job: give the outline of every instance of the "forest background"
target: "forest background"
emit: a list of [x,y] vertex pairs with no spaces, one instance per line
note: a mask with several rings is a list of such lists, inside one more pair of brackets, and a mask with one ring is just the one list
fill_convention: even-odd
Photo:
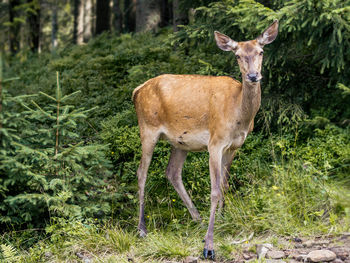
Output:
[[[182,258],[192,254],[200,254],[205,227],[191,222],[189,214],[165,176],[165,171],[170,152],[170,145],[162,140],[156,147],[146,186],[146,216],[150,234],[146,240],[138,239],[136,234],[138,204],[136,171],[141,150],[136,116],[131,99],[133,89],[148,79],[164,73],[182,74],[227,75],[240,80],[240,73],[233,54],[220,51],[215,44],[213,33],[215,29],[238,41],[256,38],[275,18],[280,21],[279,34],[275,42],[265,48],[262,87],[262,106],[256,117],[256,126],[238,153],[231,167],[230,187],[225,208],[217,220],[215,233],[218,253],[223,259],[232,259],[236,247],[228,240],[250,236],[309,236],[341,233],[350,229],[350,132],[350,0],[231,0],[218,1],[150,0],[1,0],[0,5],[0,169],[0,260],[11,262],[54,262],[79,261],[82,253],[99,262],[128,262],[131,253],[139,262]],[[185,163],[183,177],[185,186],[206,222],[210,203],[210,184],[207,153],[191,153]]]

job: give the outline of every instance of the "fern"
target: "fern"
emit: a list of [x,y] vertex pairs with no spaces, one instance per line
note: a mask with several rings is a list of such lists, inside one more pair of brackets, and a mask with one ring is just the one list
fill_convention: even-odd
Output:
[[20,256],[17,255],[17,252],[15,248],[11,245],[2,244],[0,245],[3,258],[5,261],[6,262],[10,263],[19,261],[20,257]]

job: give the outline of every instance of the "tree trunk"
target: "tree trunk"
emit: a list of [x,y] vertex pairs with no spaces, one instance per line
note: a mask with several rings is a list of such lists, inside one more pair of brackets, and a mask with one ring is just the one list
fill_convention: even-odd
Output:
[[9,0],[9,17],[10,25],[9,34],[10,50],[12,54],[14,54],[18,52],[20,48],[19,34],[20,32],[20,23],[15,21],[15,17],[17,17],[19,13],[15,9],[19,4],[20,6],[20,0]]
[[[3,65],[2,54],[2,50],[0,50],[0,116],[2,112],[2,89],[3,73]],[[2,133],[0,133],[0,143],[1,147],[3,147],[2,144],[2,136],[1,138]],[[0,131],[2,128],[2,119],[0,119]]]
[[180,0],[173,0],[173,28],[174,32],[177,32],[179,29],[179,27],[177,26],[185,24],[187,20],[187,17],[186,12],[183,11],[180,5]]
[[73,43],[75,44],[77,43],[78,33],[78,26],[79,12],[80,0],[74,0],[73,3],[73,35]]
[[110,11],[109,0],[97,0],[96,15],[96,30],[95,34],[97,35],[100,34],[105,31],[109,31],[110,29],[110,23],[109,25],[110,17]]
[[27,15],[27,19],[29,26],[29,45],[31,49],[32,52],[38,52],[39,48],[40,34],[40,4],[39,0],[27,0],[27,3],[31,5],[33,12],[28,12]]
[[52,52],[53,50],[54,52],[58,45],[57,38],[58,27],[57,14],[57,1],[58,0],[54,1],[52,8],[52,32],[51,36]]
[[160,22],[160,1],[158,0],[137,0],[136,3],[136,32],[153,30],[157,29]]
[[120,33],[121,33],[122,29],[122,15],[120,7],[120,0],[113,0],[113,25],[115,32]]
[[77,27],[77,44],[82,44],[84,41],[84,22],[85,0],[80,0],[78,10]]
[[92,0],[85,0],[86,4],[85,2],[84,17],[84,27],[83,38],[84,42],[88,42],[90,39],[92,35]]
[[169,4],[169,0],[161,0],[161,16],[160,27],[165,27],[171,24],[170,22],[172,17],[172,4]]
[[124,17],[123,15],[124,32],[134,32],[136,27],[136,0],[124,0]]

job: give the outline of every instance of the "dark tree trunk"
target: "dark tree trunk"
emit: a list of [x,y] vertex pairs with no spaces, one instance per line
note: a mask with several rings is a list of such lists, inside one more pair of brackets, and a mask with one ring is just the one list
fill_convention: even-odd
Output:
[[109,0],[97,0],[96,15],[96,30],[95,34],[97,35],[100,34],[105,31],[109,31],[110,29],[110,22],[109,24],[110,18],[110,11]]
[[58,44],[57,41],[58,24],[57,17],[57,1],[58,0],[54,1],[52,8],[52,32],[51,37],[52,51],[54,51],[57,47]]
[[[3,72],[2,55],[2,50],[0,50],[0,115],[2,112],[2,90]],[[2,133],[0,133],[0,144],[3,148],[2,143],[2,136],[1,138]],[[0,131],[2,128],[2,123],[0,118]]]
[[74,19],[73,24],[73,43],[76,44],[77,42],[78,30],[78,26],[79,12],[80,0],[74,0],[73,3],[73,15]]
[[123,20],[124,28],[124,32],[134,32],[136,28],[136,0],[124,0],[124,22]]
[[27,15],[27,19],[29,26],[30,30],[29,35],[29,45],[31,49],[32,52],[36,52],[39,50],[40,38],[40,4],[39,0],[27,0],[27,3],[32,5],[32,12],[28,12]]
[[171,24],[170,22],[172,17],[172,6],[173,5],[169,4],[169,0],[161,0],[161,16],[160,27],[163,27],[167,26]]
[[19,34],[20,32],[20,26],[19,22],[15,22],[15,17],[17,17],[18,13],[15,9],[19,4],[20,6],[20,0],[9,0],[9,17],[10,25],[9,34],[10,50],[12,54],[14,54],[18,52],[20,48]]
[[120,33],[121,33],[122,29],[122,13],[120,7],[120,0],[113,0],[113,25],[115,32]]
[[136,3],[136,32],[152,30],[157,29],[159,25],[160,21],[160,5],[161,7],[160,2],[159,0],[137,0]]
[[179,30],[178,26],[181,25],[186,24],[186,23],[188,19],[186,14],[187,13],[183,11],[180,4],[180,0],[173,0],[173,28],[174,32],[178,31]]

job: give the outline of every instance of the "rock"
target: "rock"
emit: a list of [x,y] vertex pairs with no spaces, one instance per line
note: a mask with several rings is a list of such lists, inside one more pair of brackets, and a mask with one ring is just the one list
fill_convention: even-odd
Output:
[[296,245],[295,243],[295,248],[299,249],[297,248],[303,248],[303,244],[297,243]]
[[184,261],[184,263],[198,263],[198,259],[200,259],[198,257],[188,256],[187,256]]
[[45,252],[44,256],[47,258],[49,258],[53,256],[53,254],[52,253],[48,251],[49,252]]
[[271,250],[272,251],[268,251],[266,255],[268,257],[266,258],[275,259],[280,259],[285,257],[286,256],[284,252],[283,251],[279,251]]
[[310,252],[314,250],[317,250],[315,249],[310,249],[303,248],[295,250],[295,253],[298,254],[302,254],[306,255]]
[[342,233],[342,234],[339,239],[340,240],[346,240],[350,238],[350,233]]
[[272,249],[273,247],[273,245],[268,243],[264,244],[260,244],[256,245],[256,250],[258,259],[264,258],[268,251]]
[[333,262],[332,260],[332,263],[342,263],[344,262],[340,259],[336,258]]
[[304,242],[303,245],[304,247],[309,248],[313,246],[314,246],[315,242],[312,240],[308,240]]
[[296,237],[292,239],[294,240],[292,241],[299,243],[303,242],[301,241],[303,240],[297,237]]
[[306,262],[308,258],[307,255],[299,254],[300,255],[296,255],[294,259],[298,261]]
[[82,258],[82,262],[85,263],[91,263],[92,261],[91,259],[84,255],[84,253],[78,252],[76,252],[76,256],[80,258],[81,260]]
[[290,257],[290,255],[294,253],[294,250],[288,249],[284,250],[284,252],[286,257]]
[[285,261],[278,259],[280,260],[272,259],[268,259],[264,262],[269,263],[287,263]]
[[84,254],[80,252],[76,252],[76,256],[82,259],[84,258]]
[[318,241],[314,241],[314,245],[323,246],[327,246],[331,243],[330,242],[329,240],[316,240]]
[[252,258],[253,257],[248,254],[244,253],[242,254],[244,255],[242,255],[245,260],[248,260]]
[[348,258],[350,254],[350,248],[342,247],[334,247],[329,249],[334,252],[337,256],[338,257],[342,260],[344,260]]
[[334,260],[336,258],[336,254],[332,251],[328,250],[313,250],[315,251],[311,251],[307,256],[310,261],[315,262],[326,262]]
[[266,247],[270,250],[273,249],[273,245],[269,243],[263,243],[265,244],[261,244]]

